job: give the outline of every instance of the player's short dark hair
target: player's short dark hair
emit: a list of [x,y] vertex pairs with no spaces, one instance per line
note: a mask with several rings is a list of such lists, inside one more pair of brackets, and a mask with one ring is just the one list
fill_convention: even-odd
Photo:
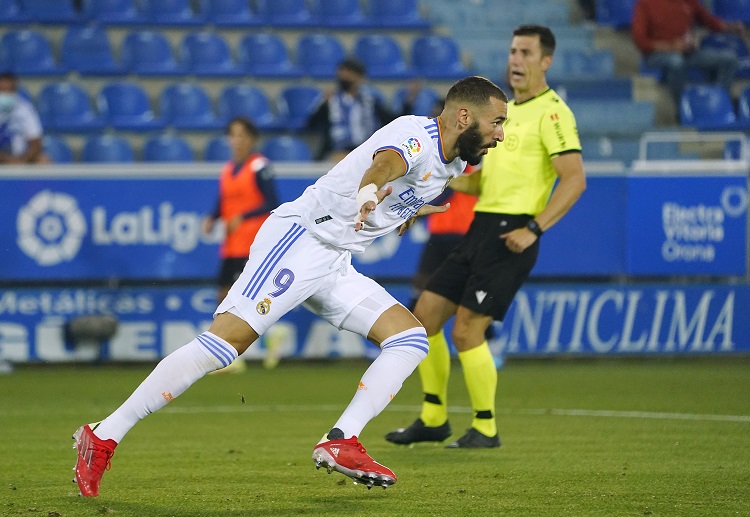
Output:
[[352,57],[348,57],[339,62],[337,69],[344,69],[353,72],[362,76],[366,76],[366,68],[363,62],[356,58]]
[[229,135],[232,125],[236,124],[240,124],[247,133],[257,139],[260,135],[259,131],[257,127],[250,119],[246,117],[239,116],[231,119],[227,124],[225,129],[225,133]]
[[533,36],[535,35],[539,37],[541,47],[543,55],[553,56],[556,46],[556,40],[553,33],[548,27],[539,25],[522,25],[513,30],[513,36]]
[[496,98],[508,103],[508,98],[505,92],[498,86],[490,80],[484,77],[478,76],[469,76],[458,81],[451,87],[446,96],[445,101],[447,103],[456,101],[461,102],[468,102],[478,106],[484,105],[489,103],[490,98]]

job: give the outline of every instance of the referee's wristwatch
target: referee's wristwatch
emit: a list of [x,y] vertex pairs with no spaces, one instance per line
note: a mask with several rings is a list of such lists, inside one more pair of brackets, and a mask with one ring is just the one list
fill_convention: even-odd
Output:
[[527,223],[526,228],[528,229],[537,236],[537,238],[541,237],[542,236],[544,232],[535,219],[532,219]]

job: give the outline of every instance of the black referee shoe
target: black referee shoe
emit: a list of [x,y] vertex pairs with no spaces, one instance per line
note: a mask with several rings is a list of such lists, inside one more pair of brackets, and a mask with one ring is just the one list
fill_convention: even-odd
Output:
[[385,439],[390,442],[397,444],[406,445],[419,442],[441,442],[448,438],[452,433],[450,425],[448,421],[440,426],[434,427],[427,427],[422,420],[419,418],[407,428],[401,428],[386,434]]
[[498,435],[491,437],[485,435],[472,427],[468,429],[466,433],[457,440],[446,445],[446,448],[496,448],[501,446],[500,440]]

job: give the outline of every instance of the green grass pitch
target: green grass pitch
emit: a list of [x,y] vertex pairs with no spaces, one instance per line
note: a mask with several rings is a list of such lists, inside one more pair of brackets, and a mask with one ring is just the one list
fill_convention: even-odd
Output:
[[[502,448],[493,450],[449,450],[429,443],[410,448],[387,444],[383,434],[416,418],[420,399],[418,375],[411,376],[389,408],[367,426],[360,439],[374,458],[394,469],[399,481],[387,490],[356,485],[342,475],[315,469],[310,456],[317,439],[331,427],[352,396],[366,363],[362,361],[306,363],[289,361],[270,371],[252,363],[244,374],[207,376],[176,400],[135,427],[116,450],[112,470],[103,476],[101,497],[83,499],[72,481],[75,456],[70,436],[78,425],[103,418],[125,399],[150,370],[151,366],[19,367],[14,374],[0,377],[0,516],[284,516],[288,515],[383,516],[750,516],[750,357],[663,359],[510,361],[499,375],[497,406]],[[460,368],[455,363],[451,377],[451,421],[456,437],[470,424],[471,414]]]

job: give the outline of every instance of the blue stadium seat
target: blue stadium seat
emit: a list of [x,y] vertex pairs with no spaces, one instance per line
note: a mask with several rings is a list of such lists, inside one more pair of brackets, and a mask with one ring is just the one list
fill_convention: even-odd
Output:
[[60,24],[64,24],[76,22],[80,20],[79,14],[74,7],[74,0],[20,0],[23,11],[27,13],[36,21],[40,23]]
[[24,11],[18,1],[19,0],[0,0],[0,24],[13,24],[18,23],[22,24],[29,23],[31,19],[30,15]]
[[222,124],[214,114],[208,94],[198,85],[187,83],[171,84],[164,88],[160,96],[160,113],[165,122],[179,129],[210,130],[216,130],[221,128]]
[[261,88],[248,85],[235,85],[227,87],[220,93],[218,105],[219,118],[225,124],[234,117],[241,116],[251,119],[260,130],[274,130],[280,127],[274,114],[267,96]]
[[[636,102],[629,100],[598,100],[571,100],[567,103],[575,115],[577,124],[577,129],[582,137],[597,136],[639,136],[644,132],[654,127],[655,109],[653,102]],[[603,114],[615,114],[618,116],[603,116]]]
[[561,56],[563,68],[563,77],[570,78],[609,78],[614,76],[614,57],[611,51],[607,50],[574,50],[570,49],[562,52]]
[[100,91],[97,101],[97,105],[102,116],[108,123],[117,129],[126,130],[150,130],[163,128],[164,124],[162,120],[156,118],[152,109],[147,95],[144,89],[135,83],[129,82],[119,82],[105,85]]
[[383,28],[398,29],[411,29],[422,30],[430,28],[430,22],[421,16],[417,0],[378,0],[369,2],[370,10],[370,15],[374,24]]
[[596,19],[597,23],[619,29],[629,27],[632,22],[633,12],[636,0],[596,0]]
[[737,160],[742,159],[742,143],[738,140],[730,140],[725,143],[723,151],[723,159],[728,160]]
[[142,159],[147,162],[190,162],[194,161],[193,151],[187,141],[180,137],[173,135],[158,135],[150,138],[144,143]]
[[312,153],[308,145],[303,140],[287,135],[273,137],[266,140],[262,147],[262,153],[272,161],[299,161],[306,162],[312,160]]
[[738,100],[738,116],[740,124],[744,126],[745,128],[750,129],[750,86],[741,91]]
[[684,89],[681,96],[679,110],[680,121],[681,125],[694,127],[700,130],[718,130],[737,129],[739,126],[729,93],[722,87],[717,85],[691,85]]
[[449,37],[436,35],[428,35],[415,38],[412,42],[412,64],[417,74],[430,79],[458,79],[470,74],[461,61],[460,50],[456,41]]
[[263,17],[256,13],[251,9],[247,0],[200,0],[200,12],[204,14],[207,22],[215,25],[219,27],[237,27],[242,28],[265,25],[265,21]]
[[346,51],[343,44],[336,36],[324,33],[309,33],[301,36],[298,40],[296,50],[297,62],[298,66],[302,69],[303,73],[314,78],[325,79],[329,79],[335,77],[338,64],[346,57]]
[[66,73],[66,69],[55,63],[49,42],[41,33],[31,30],[22,30],[18,31],[7,31],[0,39],[0,54],[4,66],[9,70],[23,76],[58,75]]
[[146,22],[158,25],[177,26],[192,26],[203,25],[205,22],[205,17],[200,13],[194,12],[191,8],[189,0],[140,0],[141,8]]
[[223,77],[237,77],[243,73],[233,60],[228,43],[218,34],[203,31],[186,35],[182,41],[181,50],[182,61],[190,73],[200,76]]
[[401,79],[413,77],[414,73],[410,67],[405,62],[402,50],[398,42],[390,36],[385,34],[365,34],[357,38],[354,45],[354,53],[358,59],[362,61],[366,67],[367,75],[373,79]]
[[240,41],[238,49],[238,60],[240,68],[245,72],[253,77],[276,78],[296,78],[302,75],[301,70],[292,63],[284,40],[276,34],[263,32],[258,32],[243,37]]
[[175,60],[170,43],[161,32],[146,30],[133,32],[126,35],[121,46],[121,59],[123,67],[130,72],[146,76],[172,76],[185,74],[185,68]]
[[204,154],[204,160],[209,161],[219,161],[224,162],[231,159],[231,150],[225,136],[218,136],[213,138],[207,143]]
[[750,0],[713,0],[713,12],[720,17],[726,20],[739,20],[750,24]]
[[104,126],[102,119],[95,113],[91,101],[83,88],[75,84],[66,82],[49,83],[43,87],[38,96],[36,106],[45,129],[66,132],[85,132],[100,131]]
[[84,75],[115,75],[123,73],[124,69],[114,60],[112,49],[106,32],[101,26],[70,26],[63,38],[61,54],[62,61],[70,70],[74,70]]
[[320,24],[333,29],[356,29],[371,28],[375,26],[361,8],[359,0],[313,0],[311,12],[317,17]]
[[720,50],[730,50],[734,51],[738,58],[738,68],[736,74],[737,78],[750,78],[750,52],[743,38],[731,33],[710,33],[701,40],[701,48],[706,48]]
[[135,0],[84,0],[83,5],[83,11],[87,17],[100,23],[118,25],[128,25],[144,23],[145,19],[138,9]]
[[311,113],[317,106],[322,96],[322,92],[316,86],[302,85],[292,85],[284,88],[280,91],[277,103],[280,118],[284,126],[289,129],[295,130],[299,130],[304,128]]
[[318,24],[318,20],[313,14],[309,8],[305,0],[256,0],[256,7],[259,14],[264,17],[267,25],[274,27],[286,28],[303,27],[310,27]]
[[42,141],[43,152],[48,156],[53,163],[73,163],[73,155],[71,150],[63,138],[57,136],[45,135]]
[[633,79],[626,77],[619,77],[601,78],[587,77],[561,78],[549,77],[549,84],[564,100],[600,100],[607,99],[625,101],[633,100]]
[[[424,116],[433,116],[434,108],[437,102],[443,100],[443,97],[434,89],[427,87],[421,87],[416,97],[412,102],[411,110],[409,114]],[[393,105],[393,109],[394,113],[399,114],[404,113],[406,98],[409,92],[409,87],[405,87],[398,88],[394,94]]]
[[134,161],[134,156],[132,148],[126,139],[122,137],[113,135],[101,135],[88,138],[84,145],[82,156],[82,161],[90,163],[99,162],[114,163],[118,163],[122,162],[127,163]]

